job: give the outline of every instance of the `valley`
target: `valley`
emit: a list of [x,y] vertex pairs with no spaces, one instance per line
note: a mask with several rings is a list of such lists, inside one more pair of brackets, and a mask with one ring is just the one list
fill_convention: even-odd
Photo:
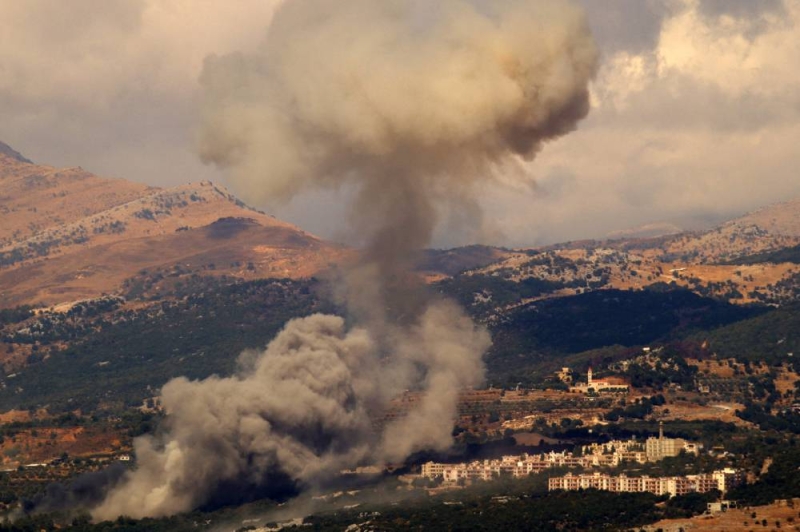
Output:
[[[736,468],[749,482],[732,493],[745,504],[773,504],[778,497],[763,486],[779,482],[781,498],[800,497],[800,489],[792,479],[768,479],[771,459],[797,463],[793,450],[800,430],[800,375],[793,359],[800,355],[800,259],[800,200],[763,208],[704,232],[577,242],[527,249],[479,246],[423,252],[414,275],[431,297],[453,298],[492,335],[483,387],[459,393],[452,448],[448,453],[421,452],[387,468],[343,473],[339,481],[353,489],[320,488],[314,511],[286,517],[273,500],[247,496],[207,505],[192,515],[128,522],[126,530],[189,530],[200,518],[208,529],[221,524],[231,530],[268,530],[266,522],[300,523],[322,530],[352,526],[393,530],[424,522],[465,522],[477,507],[490,522],[542,520],[567,529],[602,523],[639,527],[660,520],[688,519],[713,498],[593,492],[547,492],[547,477],[584,471],[584,466],[565,466],[519,478],[499,478],[449,485],[420,473],[427,461],[454,464],[532,453],[570,453],[587,444],[654,437],[662,424],[667,437],[695,441],[703,445],[702,470]],[[2,231],[0,235],[0,449],[0,502],[8,512],[32,506],[50,491],[112,467],[117,475],[136,468],[134,437],[155,433],[167,415],[160,402],[160,388],[176,376],[194,380],[238,374],[249,350],[262,350],[290,319],[319,313],[348,314],[329,283],[359,257],[359,251],[326,241],[247,206],[219,185],[207,182],[162,189],[98,177],[78,168],[60,169],[36,165],[9,148],[0,153]],[[654,464],[602,466],[602,474],[673,475],[699,473],[693,459],[682,454]],[[422,391],[409,388],[369,420],[376,429],[409,415],[424,398]],[[64,521],[55,505],[52,513],[24,517],[46,529]],[[71,516],[75,530],[98,530],[86,516]],[[596,513],[576,511],[588,497],[597,503]],[[618,387],[607,390],[587,383],[589,370],[597,381]],[[635,515],[612,512],[619,504],[640,509]],[[791,514],[758,509],[787,523]],[[563,522],[563,512],[572,512],[585,521]],[[562,513],[542,514],[543,503]],[[401,510],[387,500],[404,500]]]

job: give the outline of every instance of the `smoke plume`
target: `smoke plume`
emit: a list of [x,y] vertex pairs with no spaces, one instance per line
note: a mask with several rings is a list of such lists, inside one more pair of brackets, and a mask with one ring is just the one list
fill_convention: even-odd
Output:
[[[474,187],[495,178],[505,166],[535,155],[544,142],[569,132],[589,110],[588,84],[596,69],[596,52],[582,13],[569,2],[551,0],[287,0],[276,14],[262,47],[254,53],[207,58],[201,80],[207,101],[198,147],[203,160],[227,168],[240,192],[253,201],[279,201],[312,187],[356,186],[358,194],[352,209],[353,228],[366,244],[362,260],[346,272],[339,288],[350,318],[318,315],[291,321],[263,352],[245,354],[238,375],[192,382],[180,378],[166,384],[161,395],[168,416],[160,435],[138,438],[134,444],[139,466],[93,511],[95,518],[157,516],[191,509],[208,501],[218,487],[242,480],[257,485],[282,474],[302,489],[345,468],[400,460],[421,449],[442,450],[450,446],[459,390],[480,384],[483,377],[482,355],[490,345],[489,335],[451,302],[431,298],[414,284],[408,271],[416,253],[429,244],[441,208],[475,207]],[[422,392],[408,415],[376,429],[373,423],[394,397],[408,389]]]
[[[451,303],[432,303],[415,327],[404,329],[393,357],[382,360],[376,356],[376,345],[367,329],[356,327],[348,329],[340,316],[318,315],[290,321],[262,353],[243,353],[239,374],[226,378],[213,377],[199,382],[178,378],[164,385],[161,398],[168,417],[161,437],[146,436],[135,439],[138,469],[92,513],[96,518],[105,519],[123,515],[139,517],[165,515],[194,508],[210,498],[219,484],[234,481],[256,485],[276,474],[284,474],[304,487],[334,475],[344,467],[400,459],[421,448],[445,449],[451,442],[452,419],[459,389],[479,384],[482,374],[480,356],[490,343],[486,331],[479,329]],[[386,407],[389,400],[420,380],[418,365],[428,365],[426,395],[419,410],[387,430],[382,441],[374,431],[370,421]]]
[[[66,484],[54,483],[48,484],[43,493],[38,494],[31,499],[23,501],[21,514],[26,513],[40,513],[45,512],[72,511],[102,502],[109,490],[113,489],[123,477],[127,469],[121,462],[117,462],[104,469],[83,474]],[[12,519],[19,516],[12,515]]]

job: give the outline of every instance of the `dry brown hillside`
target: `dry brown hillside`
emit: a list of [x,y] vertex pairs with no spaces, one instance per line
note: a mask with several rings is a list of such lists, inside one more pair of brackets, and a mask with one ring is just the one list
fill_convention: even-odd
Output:
[[800,276],[800,265],[790,263],[774,264],[767,262],[745,265],[729,264],[732,259],[793,246],[800,244],[800,198],[763,208],[702,233],[689,232],[653,238],[627,238],[602,242],[594,241],[572,242],[539,249],[521,249],[501,255],[496,262],[473,270],[468,273],[495,276],[518,282],[528,278],[536,278],[565,284],[569,287],[559,291],[554,295],[568,295],[597,288],[640,289],[658,283],[674,284],[689,288],[701,294],[724,298],[741,304],[755,301],[772,302],[785,296],[785,290],[792,290]]
[[122,180],[97,177],[79,168],[61,169],[27,163],[0,151],[0,212],[3,222],[0,226],[0,250],[14,243],[23,241],[43,230],[61,225],[70,224],[146,195],[150,190],[147,186]]
[[346,257],[349,250],[321,240],[292,225],[248,207],[219,185],[208,182],[189,184],[167,189],[160,189],[117,179],[102,178],[80,169],[60,169],[32,164],[23,158],[0,151],[0,212],[4,221],[0,228],[0,308],[23,304],[54,305],[119,291],[125,281],[143,270],[179,268],[185,273],[224,274],[247,278],[266,277],[307,277]]
[[711,230],[700,233],[687,233],[640,243],[644,247],[648,247],[650,253],[659,255],[670,260],[676,260],[707,263],[722,262],[748,255],[792,246],[800,244],[800,197],[786,202],[770,205],[725,223]]

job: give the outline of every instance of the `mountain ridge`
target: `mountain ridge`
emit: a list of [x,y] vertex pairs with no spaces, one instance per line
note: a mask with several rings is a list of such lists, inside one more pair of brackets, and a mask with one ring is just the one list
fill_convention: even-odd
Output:
[[345,247],[325,241],[295,226],[248,206],[220,185],[207,181],[164,188],[97,176],[80,168],[60,169],[31,163],[0,152],[0,184],[5,192],[0,197],[0,213],[5,216],[0,232],[0,308],[21,305],[49,306],[121,292],[125,281],[145,270],[172,271],[182,263],[181,275],[226,275],[243,279],[278,277],[298,278],[311,276],[348,257],[350,252]]
[[29,164],[33,164],[33,162],[25,157],[19,152],[15,150],[10,146],[1,141],[0,142],[0,154],[13,158],[20,162]]
[[[246,205],[223,187],[211,182],[189,183],[167,189],[123,180],[96,176],[80,168],[61,169],[33,164],[2,142],[6,149],[0,152],[0,213],[6,216],[0,231],[0,308],[28,304],[50,306],[122,291],[134,278],[155,274],[144,283],[157,289],[164,274],[184,278],[192,275],[227,276],[237,279],[312,277],[340,262],[351,260],[356,251],[324,240]],[[737,258],[757,256],[800,245],[800,197],[754,210],[708,230],[650,236],[642,229],[621,234],[627,237],[562,243],[540,248],[509,249],[490,246],[467,246],[450,250],[428,250],[422,254],[418,270],[430,284],[459,275],[491,276],[515,282],[533,278],[562,288],[536,297],[568,295],[601,288],[640,289],[659,283],[681,285],[701,294],[743,302],[778,300],[781,289],[790,295],[800,274],[797,264],[753,262],[736,264]],[[643,229],[664,231],[661,224],[647,224]]]

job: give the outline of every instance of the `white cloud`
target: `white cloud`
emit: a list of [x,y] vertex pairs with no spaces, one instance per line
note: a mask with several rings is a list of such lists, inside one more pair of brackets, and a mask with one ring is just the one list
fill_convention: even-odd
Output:
[[682,8],[665,18],[653,49],[619,50],[607,57],[593,88],[593,111],[577,132],[561,139],[546,148],[530,169],[545,185],[556,176],[576,176],[555,198],[536,192],[527,195],[499,193],[488,204],[500,228],[512,244],[603,236],[609,232],[655,221],[669,221],[691,226],[698,220],[714,220],[800,195],[800,153],[796,148],[800,143],[800,3],[793,1],[753,14],[761,26],[759,33],[753,33],[749,12],[735,9],[710,16],[701,2],[687,0]]

